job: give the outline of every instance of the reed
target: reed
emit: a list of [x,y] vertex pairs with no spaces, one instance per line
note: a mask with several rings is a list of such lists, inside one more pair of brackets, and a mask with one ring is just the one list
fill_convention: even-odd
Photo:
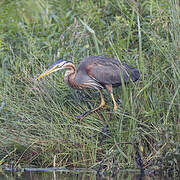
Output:
[[[21,0],[8,2],[4,1],[0,3],[0,111],[0,164],[27,167],[53,167],[85,167],[110,171],[120,168],[137,168],[136,153],[139,149],[143,163],[145,169],[154,169],[169,174],[179,172],[180,156],[180,135],[179,108],[180,104],[179,85],[180,74],[179,61],[180,57],[179,52],[179,4],[178,0],[142,1],[123,1],[116,0],[95,2],[91,0],[81,1],[54,0],[28,1]],[[85,57],[90,55],[103,55],[116,58],[138,68],[141,73],[141,79],[136,83],[130,83],[126,86],[115,89],[115,97],[118,101],[118,111],[112,112],[112,101],[105,90],[107,106],[101,110],[86,117],[80,124],[72,117],[82,113],[99,104],[99,97],[94,91],[78,92],[70,88],[64,83],[62,73],[58,72],[39,81],[34,81],[34,77],[43,71],[59,57],[73,61],[76,65]]]

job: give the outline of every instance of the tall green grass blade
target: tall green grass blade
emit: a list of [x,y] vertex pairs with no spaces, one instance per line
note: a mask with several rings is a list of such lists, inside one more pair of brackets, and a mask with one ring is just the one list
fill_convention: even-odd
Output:
[[80,19],[80,21],[84,26],[92,35],[94,42],[96,48],[97,54],[100,54],[100,52],[97,38],[94,30],[92,29],[85,23]]

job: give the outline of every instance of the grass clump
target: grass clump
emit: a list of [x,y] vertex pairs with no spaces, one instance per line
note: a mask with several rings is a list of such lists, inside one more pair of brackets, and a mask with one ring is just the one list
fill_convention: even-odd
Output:
[[[169,174],[179,172],[180,154],[180,142],[179,105],[180,100],[179,91],[179,46],[179,2],[175,0],[167,1],[145,1],[141,2],[112,0],[95,2],[91,0],[83,1],[72,1],[58,0],[22,1],[2,1],[0,12],[0,80],[0,134],[1,138],[0,145],[0,154],[1,164],[26,167],[24,166],[49,167],[55,166],[62,167],[87,167],[104,169],[108,171],[120,168],[134,168],[138,165],[135,154],[139,151],[144,168],[160,170]],[[76,92],[64,84],[62,74],[58,72],[37,82],[32,78],[42,72],[60,56],[77,64],[85,57],[90,55],[102,55],[113,57],[139,68],[141,75],[141,80],[135,84],[131,83],[127,86],[115,89],[115,97],[120,105],[114,114],[110,98],[105,91],[107,107],[88,116],[79,124],[75,122],[73,116],[84,112],[99,103],[99,95],[95,92],[90,91],[82,92]],[[108,132],[103,128],[108,124]],[[28,8],[33,6],[37,8]]]

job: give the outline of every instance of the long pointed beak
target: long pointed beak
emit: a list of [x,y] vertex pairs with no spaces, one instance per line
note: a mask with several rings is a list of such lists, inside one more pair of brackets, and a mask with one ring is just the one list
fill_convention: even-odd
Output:
[[51,67],[43,73],[34,78],[36,80],[37,80],[55,71],[56,70],[56,66],[52,66],[54,67]]

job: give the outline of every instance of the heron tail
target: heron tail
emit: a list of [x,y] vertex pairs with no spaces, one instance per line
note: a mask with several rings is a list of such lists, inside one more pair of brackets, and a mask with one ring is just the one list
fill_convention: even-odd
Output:
[[123,65],[126,69],[128,73],[129,75],[130,73],[131,79],[133,82],[134,82],[138,80],[139,80],[140,76],[140,74],[139,70],[124,63],[123,64]]

